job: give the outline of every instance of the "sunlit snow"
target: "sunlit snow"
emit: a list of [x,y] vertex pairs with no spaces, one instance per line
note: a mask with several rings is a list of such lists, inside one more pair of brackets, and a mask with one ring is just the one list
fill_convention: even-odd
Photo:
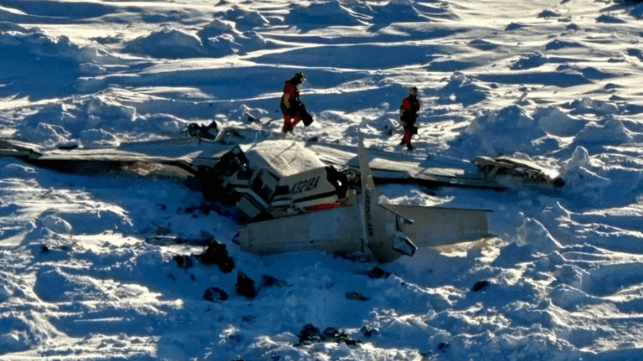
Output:
[[[388,185],[379,188],[389,203],[489,209],[490,238],[465,245],[420,250],[413,256],[382,265],[360,257],[348,259],[315,252],[260,256],[241,252],[233,240],[238,228],[227,208],[200,211],[201,194],[169,180],[92,174],[65,174],[33,166],[12,158],[0,157],[0,360],[405,360],[642,360],[643,348],[643,3],[604,0],[535,0],[247,1],[1,0],[0,5],[0,136],[37,144],[45,150],[60,146],[115,147],[124,143],[184,137],[187,124],[217,121],[222,128],[235,127],[248,142],[270,138],[282,125],[278,103],[284,81],[300,70],[307,74],[301,97],[317,120],[309,127],[297,126],[293,139],[355,147],[361,122],[368,147],[430,164],[464,165],[479,155],[510,155],[535,162],[560,174],[567,184],[560,192],[516,187],[504,191]],[[201,254],[203,247],[152,245],[143,240],[162,232],[190,238],[206,232],[225,244],[237,267],[231,273],[197,262],[188,267],[178,255]],[[412,85],[419,87],[422,109],[413,153],[399,147],[398,107]],[[305,326],[336,329],[353,342],[299,342]],[[243,272],[259,286],[254,300],[234,291],[238,272]],[[215,295],[227,294],[227,299],[203,299],[208,289]],[[247,120],[251,117],[267,123],[263,128]]]

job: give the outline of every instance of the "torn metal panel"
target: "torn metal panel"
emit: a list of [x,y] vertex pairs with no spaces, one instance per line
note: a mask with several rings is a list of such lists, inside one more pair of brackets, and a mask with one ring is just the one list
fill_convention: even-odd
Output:
[[304,251],[319,251],[331,253],[353,253],[363,251],[362,242],[362,229],[361,225],[359,208],[356,204],[349,207],[342,207],[284,218],[252,223],[239,227],[239,242],[241,250],[261,255],[265,254]]
[[[461,161],[457,167],[449,166],[425,166],[426,161],[409,160],[408,156],[404,156],[394,153],[376,150],[367,150],[367,154],[373,158],[369,160],[369,165],[372,170],[375,183],[415,183],[433,187],[447,186],[475,188],[502,189],[505,188],[497,183],[481,177],[475,168],[469,169],[463,169]],[[321,160],[328,164],[343,167],[350,167],[359,170],[359,161],[355,154],[349,150],[353,147],[339,147],[327,145],[312,145],[308,147],[315,152]]]
[[533,161],[506,156],[501,156],[494,158],[483,156],[478,156],[475,160],[476,164],[487,179],[495,181],[499,183],[506,183],[508,177],[510,183],[517,179],[525,183],[530,183],[536,185],[542,185],[559,188],[565,185],[564,181],[556,170],[543,167]]
[[242,145],[241,148],[252,167],[258,169],[263,168],[275,173],[276,176],[283,177],[290,176],[313,169],[322,168],[326,166],[313,151],[306,148],[302,142],[279,140],[269,140],[250,145]]
[[22,153],[27,155],[38,155],[43,153],[43,150],[38,145],[29,143],[21,142],[16,140],[10,139],[0,139],[0,149],[4,151],[13,151]]
[[488,230],[487,210],[461,209],[455,208],[433,207],[426,207],[402,205],[386,205],[390,208],[403,216],[414,220],[413,224],[405,223],[401,226],[403,232],[419,247],[431,247],[467,241],[475,240],[489,235]]

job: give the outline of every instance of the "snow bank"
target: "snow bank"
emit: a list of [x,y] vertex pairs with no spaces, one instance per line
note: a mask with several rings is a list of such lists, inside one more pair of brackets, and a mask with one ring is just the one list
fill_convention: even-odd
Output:
[[26,117],[17,126],[16,137],[25,141],[36,142],[43,144],[48,148],[52,148],[62,144],[79,141],[81,146],[94,147],[117,146],[120,142],[123,133],[134,131],[145,135],[150,133],[174,137],[183,135],[183,131],[189,122],[175,116],[161,113],[138,114],[136,107],[122,104],[121,99],[111,94],[99,94],[63,103],[56,103],[42,107],[38,112]]
[[452,144],[470,156],[484,154],[496,156],[498,154],[511,154],[518,151],[528,154],[533,154],[558,146],[547,142],[538,145],[535,140],[546,135],[537,122],[520,106],[514,105],[496,111],[485,112],[472,121]]
[[619,24],[625,23],[625,21],[611,14],[603,14],[596,18],[596,20],[598,23]]
[[74,276],[65,273],[56,267],[46,266],[39,269],[36,276],[36,282],[34,287],[34,291],[39,298],[47,302],[70,302],[86,300],[106,300],[108,296],[92,283],[82,277]]
[[599,143],[602,144],[618,144],[632,141],[634,138],[633,133],[626,128],[621,120],[612,118],[605,121],[603,121],[588,123],[577,136],[575,142],[583,144]]
[[349,9],[340,4],[338,0],[332,1],[314,1],[307,6],[297,5],[291,9],[289,14],[285,16],[284,23],[290,25],[294,25],[304,30],[308,30],[316,28],[321,28],[331,26],[351,26],[363,24],[353,14]]
[[540,13],[539,13],[537,17],[540,18],[544,18],[546,19],[552,17],[558,17],[561,15],[556,12],[551,10],[546,10],[548,9],[544,10]]
[[558,136],[570,136],[575,135],[582,130],[586,123],[585,121],[572,117],[559,109],[554,107],[549,107],[547,108],[541,108],[537,109],[533,116],[535,121],[538,122],[541,129],[550,134]]
[[170,59],[196,57],[205,55],[201,41],[198,37],[183,31],[165,26],[163,28],[156,30],[149,34],[125,43],[124,51],[132,53],[161,58],[172,58]]
[[39,28],[27,28],[8,22],[0,22],[0,51],[13,51],[18,57],[21,52],[25,52],[33,56],[54,59],[66,59],[81,64],[101,63],[107,61],[113,61],[117,59],[105,51],[91,46],[82,47],[71,42],[67,36],[52,37],[46,34]]
[[200,30],[197,34],[202,40],[226,34],[230,34],[234,36],[238,36],[242,33],[236,29],[234,22],[219,19],[215,19],[207,25]]
[[523,26],[525,25],[518,23],[512,22],[506,26],[504,30],[507,31],[512,31],[517,30],[525,27]]
[[141,18],[144,22],[149,23],[156,23],[177,22],[181,22],[185,20],[190,18],[190,13],[186,11],[171,10],[170,12],[164,13],[146,12],[141,14]]
[[265,48],[268,44],[264,38],[254,31],[247,31],[241,32],[237,30],[234,22],[227,21],[219,19],[216,19],[200,30],[197,34],[206,48],[208,55],[213,56],[222,56],[237,53],[243,54],[249,51]]
[[595,195],[597,190],[609,186],[612,182],[607,178],[603,177],[593,172],[588,151],[583,146],[576,147],[570,159],[564,162],[561,171],[561,176],[565,179],[567,192],[578,194],[584,194],[586,190],[587,192]]
[[0,21],[0,32],[8,32],[13,31],[11,32],[28,33],[34,33],[39,31],[39,29],[35,28],[28,29],[17,24],[10,22],[4,21]]
[[5,285],[0,284],[0,303],[4,302],[11,297],[12,293]]
[[545,45],[545,49],[548,50],[559,50],[569,48],[583,47],[582,43],[571,41],[567,41],[556,39]]
[[643,178],[643,170],[640,166],[628,167],[620,160],[615,161],[620,164],[614,166],[608,156],[601,156],[590,158],[588,150],[581,146],[577,146],[570,159],[562,162],[561,175],[566,182],[565,193],[572,195],[583,195],[576,202],[577,206],[589,206],[598,208],[605,204],[613,204],[621,202],[626,204],[635,201],[637,190],[641,185]]
[[550,253],[562,247],[560,243],[550,234],[543,224],[536,220],[531,218],[526,218],[524,221],[522,226],[518,228],[518,233],[516,243],[520,246],[529,246],[534,252]]
[[25,321],[19,314],[9,314],[0,318],[0,355],[12,352],[27,350],[38,345],[42,341],[41,337],[34,333],[32,326]]
[[412,1],[408,0],[392,0],[387,3],[379,6],[375,5],[371,6],[374,12],[373,23],[379,23],[383,22],[390,23],[396,22],[425,21],[429,19],[420,14],[414,6]]
[[548,62],[548,58],[540,52],[536,52],[522,57],[511,66],[511,69],[514,70],[526,69],[535,68],[547,63]]
[[620,109],[613,103],[602,100],[594,99],[587,97],[565,104],[564,106],[572,111],[577,114],[585,114],[589,113],[602,116],[618,114]]
[[638,19],[643,19],[643,4],[640,4],[636,6],[630,11],[630,14],[634,17]]
[[456,71],[451,77],[447,85],[446,85],[438,91],[440,103],[445,104],[456,102],[462,103],[465,106],[473,105],[487,98],[486,89],[481,86],[476,84],[468,77],[462,73]]
[[246,30],[251,30],[258,27],[263,27],[269,25],[270,21],[265,17],[256,11],[252,11],[246,10],[235,5],[230,9],[229,9],[224,12],[220,12],[215,14],[216,17],[220,16],[227,20],[233,21],[239,29]]

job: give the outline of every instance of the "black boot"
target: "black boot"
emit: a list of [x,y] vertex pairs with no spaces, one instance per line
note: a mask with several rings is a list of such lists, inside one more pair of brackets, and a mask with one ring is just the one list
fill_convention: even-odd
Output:
[[407,145],[407,149],[409,150],[413,150],[414,148],[409,142]]

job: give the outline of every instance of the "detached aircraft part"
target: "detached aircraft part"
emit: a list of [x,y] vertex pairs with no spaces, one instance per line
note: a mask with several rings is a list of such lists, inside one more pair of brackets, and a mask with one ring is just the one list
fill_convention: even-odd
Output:
[[510,183],[514,179],[519,179],[524,183],[536,185],[543,185],[558,188],[563,187],[566,183],[555,170],[545,168],[532,161],[506,156],[501,156],[494,158],[483,156],[477,156],[474,161],[486,178],[501,181],[504,176],[510,178]]

